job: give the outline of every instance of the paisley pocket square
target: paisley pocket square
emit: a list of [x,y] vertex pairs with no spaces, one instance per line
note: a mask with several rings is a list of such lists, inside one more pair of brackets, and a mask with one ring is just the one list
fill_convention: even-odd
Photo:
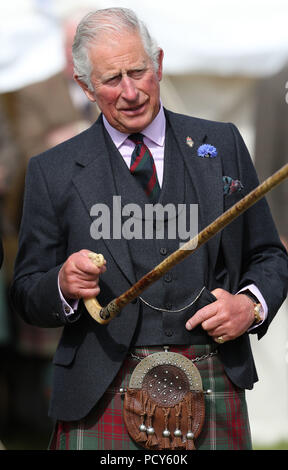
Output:
[[240,192],[243,188],[241,181],[234,179],[228,176],[223,176],[223,187],[224,195],[231,195],[237,192]]

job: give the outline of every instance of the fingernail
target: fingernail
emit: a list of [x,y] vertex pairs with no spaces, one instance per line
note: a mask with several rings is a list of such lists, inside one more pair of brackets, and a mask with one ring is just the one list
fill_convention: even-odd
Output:
[[192,331],[192,328],[190,324],[190,323],[187,322],[185,326],[186,326],[186,329],[190,331],[191,329]]

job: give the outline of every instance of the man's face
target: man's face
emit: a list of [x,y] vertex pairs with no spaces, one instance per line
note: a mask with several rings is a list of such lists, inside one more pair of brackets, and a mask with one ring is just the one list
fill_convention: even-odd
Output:
[[124,33],[119,36],[112,38],[107,35],[90,46],[90,58],[92,67],[91,80],[93,91],[88,90],[86,86],[75,77],[78,82],[90,100],[96,102],[111,126],[124,133],[129,133],[139,132],[149,125],[156,116],[160,106],[160,91],[159,82],[162,77],[162,70],[163,50],[159,51],[158,70],[155,70],[151,60],[144,49],[142,42],[138,34]]

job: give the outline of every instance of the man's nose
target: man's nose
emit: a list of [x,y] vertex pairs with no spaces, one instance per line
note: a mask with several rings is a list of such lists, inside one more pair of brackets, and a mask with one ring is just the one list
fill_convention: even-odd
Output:
[[138,95],[138,91],[133,80],[128,76],[123,76],[121,86],[122,84],[122,97],[130,101],[134,101],[137,97]]

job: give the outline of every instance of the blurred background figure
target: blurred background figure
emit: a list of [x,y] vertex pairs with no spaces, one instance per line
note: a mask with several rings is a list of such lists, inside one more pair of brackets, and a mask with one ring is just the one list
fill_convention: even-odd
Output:
[[96,104],[90,102],[74,80],[73,76],[74,74],[74,68],[72,56],[72,46],[77,26],[80,21],[89,10],[81,8],[74,10],[62,18],[65,54],[65,67],[64,74],[67,80],[69,93],[72,101],[79,114],[82,118],[82,124],[83,129],[87,127],[99,117],[99,110]]
[[97,110],[90,116],[72,92],[73,73],[65,47],[65,41],[71,43],[75,22],[65,23],[55,12],[55,2],[47,0],[15,0],[0,6],[0,33],[1,37],[0,66],[0,191],[1,231],[5,252],[5,263],[0,278],[0,344],[1,348],[0,369],[0,432],[13,440],[23,430],[37,434],[50,434],[52,424],[47,416],[47,409],[50,381],[50,364],[61,334],[61,329],[39,329],[26,324],[8,309],[7,294],[16,254],[18,233],[22,210],[24,182],[27,163],[31,157],[69,138],[87,128],[97,116]]
[[[131,8],[143,18],[165,52],[164,77],[161,84],[163,104],[173,111],[203,118],[235,123],[243,136],[253,158],[261,182],[287,161],[287,105],[288,57],[287,0],[244,0],[232,2],[228,0],[204,0],[200,3],[193,0],[178,0],[177,4],[171,0],[148,0],[141,4],[132,0],[14,0],[0,3],[0,190],[1,232],[5,254],[5,259],[0,276],[0,436],[6,448],[46,448],[52,424],[47,417],[47,396],[49,392],[51,359],[62,330],[45,330],[26,325],[10,311],[7,296],[16,253],[18,232],[22,209],[23,187],[27,163],[30,158],[87,128],[98,116],[98,109],[89,103],[79,87],[74,86],[71,56],[71,46],[77,22],[90,10],[116,6]],[[288,309],[286,301],[272,325],[268,336],[259,342],[253,336],[252,343],[256,364],[261,380],[247,396],[254,443],[269,448],[284,440],[288,449]],[[268,199],[277,226],[284,242],[288,237],[288,218],[287,205],[288,183],[286,182],[269,194]],[[24,441],[30,431],[32,436],[31,442]],[[41,443],[35,438],[42,435]]]

